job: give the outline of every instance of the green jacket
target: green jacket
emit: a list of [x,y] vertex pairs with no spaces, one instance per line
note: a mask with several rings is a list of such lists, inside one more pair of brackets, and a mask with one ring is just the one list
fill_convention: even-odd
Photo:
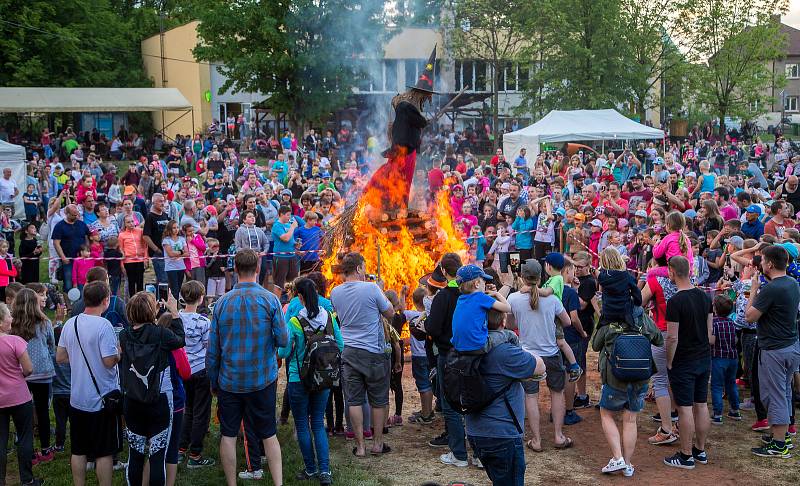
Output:
[[[625,390],[628,384],[632,384],[637,388],[646,384],[649,380],[644,380],[640,382],[632,383],[623,382],[617,379],[612,373],[608,358],[612,350],[616,338],[624,332],[624,327],[619,323],[616,322],[597,328],[592,338],[592,350],[599,352],[599,366],[601,382],[619,390]],[[638,321],[642,327],[642,334],[647,337],[651,344],[657,346],[663,345],[663,336],[650,317],[645,314]],[[651,358],[651,363],[654,371],[656,368],[655,363]]]

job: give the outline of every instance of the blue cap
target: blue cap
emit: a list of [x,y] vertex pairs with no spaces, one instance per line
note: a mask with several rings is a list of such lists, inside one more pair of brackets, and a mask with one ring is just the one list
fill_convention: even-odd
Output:
[[795,244],[789,242],[785,242],[780,244],[787,252],[789,255],[791,260],[796,260],[800,254],[800,252]]
[[459,284],[462,283],[474,280],[478,278],[482,278],[486,280],[492,280],[492,277],[484,272],[481,268],[476,265],[471,264],[469,265],[465,265],[458,269],[456,276],[456,280]]
[[321,173],[321,177],[324,178],[330,178],[331,176],[331,174],[329,172],[325,171]]
[[695,210],[691,209],[684,211],[684,216],[691,219],[695,218],[697,216],[697,212]]
[[559,270],[563,268],[565,264],[565,260],[564,256],[560,253],[556,252],[550,252],[545,258],[545,263],[546,263]]
[[755,204],[751,204],[751,205],[747,207],[746,212],[753,213],[760,215],[762,214],[762,212],[761,207]]
[[563,217],[566,215],[566,210],[563,208],[557,208],[556,211],[557,214]]

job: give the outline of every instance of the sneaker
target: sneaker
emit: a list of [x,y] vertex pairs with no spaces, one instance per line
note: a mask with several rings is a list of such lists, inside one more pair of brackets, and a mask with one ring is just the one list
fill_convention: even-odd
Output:
[[796,426],[795,424],[791,424],[788,428],[788,434],[794,437],[797,433],[796,430]]
[[187,468],[191,469],[212,466],[216,464],[215,460],[211,458],[200,456],[195,456],[189,455],[187,463]]
[[432,439],[428,443],[428,445],[435,448],[448,447],[449,444],[448,435],[446,431],[438,436]]
[[695,459],[692,455],[687,458],[684,458],[683,454],[679,451],[672,456],[666,457],[663,461],[665,465],[672,467],[680,468],[685,469],[695,469]]
[[635,469],[633,465],[629,463],[623,471],[623,475],[626,477],[632,477],[634,474]]
[[318,475],[319,482],[321,486],[328,486],[333,484],[331,472],[323,472]]
[[763,419],[765,420],[760,420],[756,422],[751,426],[751,430],[753,431],[760,432],[765,431],[770,429],[770,427],[767,419]]
[[115,471],[119,471],[123,470],[127,468],[127,463],[125,462],[119,461],[115,461],[113,465],[113,470]]
[[623,458],[615,459],[613,458],[609,460],[608,464],[601,469],[602,473],[612,473],[617,471],[624,470],[627,466]]
[[[673,411],[672,413],[671,411],[671,421],[674,422],[678,422],[678,415],[677,411]],[[656,413],[656,414],[651,416],[651,419],[655,422],[661,422],[661,418],[660,413]]]
[[95,462],[91,461],[87,461],[86,466],[86,472],[91,471],[95,469]]
[[259,469],[257,470],[246,470],[238,473],[239,479],[248,480],[259,480],[263,479],[264,475],[263,469]]
[[647,439],[651,445],[664,445],[671,444],[677,441],[678,437],[674,430],[667,434],[660,426],[655,435]]
[[785,445],[780,449],[773,440],[770,444],[760,447],[756,448],[752,448],[751,451],[754,455],[761,457],[774,458],[779,458],[788,459],[792,457],[787,446]]
[[401,416],[397,415],[394,415],[388,418],[388,425],[391,427],[398,426],[402,426],[403,424],[403,420]]
[[750,398],[744,402],[740,404],[740,410],[746,410],[750,411],[755,409],[755,405],[753,400],[754,399]]
[[300,470],[295,477],[296,481],[307,481],[312,480],[317,478],[317,476],[318,476],[316,472],[310,473],[308,472],[304,469]]
[[[792,436],[788,432],[785,436],[785,440],[784,442],[787,448],[790,450],[794,449],[793,440]],[[761,438],[762,443],[765,445],[769,445],[773,440],[773,434],[764,434]]]
[[578,380],[583,373],[583,371],[577,363],[570,365],[568,370],[568,374],[569,382],[574,382]]
[[565,413],[564,419],[564,425],[573,425],[578,423],[583,420],[581,416],[577,414],[574,410],[570,410]]
[[57,445],[53,447],[54,452],[59,453],[61,453],[65,451],[65,446],[61,445],[62,446]]
[[180,464],[185,460],[187,453],[187,449],[180,449],[179,447],[178,454],[178,464]]
[[471,461],[472,465],[478,468],[479,469],[484,469],[484,467],[482,463],[478,457],[474,456],[472,456]]
[[737,410],[733,411],[733,410],[728,412],[727,417],[732,420],[741,421],[743,418],[740,412]]
[[408,418],[408,422],[411,423],[427,425],[432,423],[434,418],[434,414],[432,411],[429,416],[425,416],[420,413],[420,414],[413,415]]
[[41,486],[45,484],[45,480],[36,478],[31,481],[32,482],[26,483],[24,483],[23,486]]
[[456,466],[457,467],[468,467],[468,460],[460,460],[455,457],[452,452],[448,452],[450,453],[440,455],[440,460],[443,464]]
[[591,402],[587,394],[586,396],[582,397],[576,396],[573,403],[573,408],[576,409],[590,408],[591,406]]
[[711,424],[714,425],[723,425],[723,419],[721,415],[715,415],[711,417]]
[[696,462],[704,465],[708,463],[708,458],[707,454],[705,450],[700,450],[693,446],[692,451],[692,455],[695,461]]

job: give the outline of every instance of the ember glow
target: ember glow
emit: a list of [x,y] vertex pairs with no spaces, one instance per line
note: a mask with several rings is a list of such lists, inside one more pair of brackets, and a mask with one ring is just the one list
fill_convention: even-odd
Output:
[[[404,285],[409,287],[409,295],[418,285],[419,278],[432,271],[439,258],[447,252],[457,252],[466,260],[468,247],[464,240],[465,236],[458,234],[455,228],[448,199],[449,191],[444,189],[437,194],[435,200],[426,205],[424,194],[413,194],[416,188],[412,188],[412,208],[406,209],[403,201],[408,197],[408,187],[403,176],[395,173],[376,181],[376,173],[359,199],[350,238],[334,247],[332,253],[325,257],[323,272],[331,282],[337,283],[342,280],[337,271],[338,260],[347,252],[356,251],[362,254],[366,262],[366,271],[379,277],[384,283],[384,288],[400,291]],[[398,170],[404,171],[403,164],[397,164]],[[405,154],[397,154],[395,159],[402,158]]]

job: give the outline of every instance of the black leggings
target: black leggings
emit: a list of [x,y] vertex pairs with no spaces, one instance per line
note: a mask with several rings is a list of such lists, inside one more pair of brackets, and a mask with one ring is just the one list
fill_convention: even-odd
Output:
[[183,270],[172,270],[167,272],[166,271],[170,290],[176,300],[179,299],[179,295],[182,284],[184,279],[185,271]]
[[172,422],[172,412],[166,394],[162,393],[157,403],[150,405],[126,399],[124,406],[124,415],[128,431],[129,453],[129,462],[127,470],[127,476],[128,484],[141,485],[142,481],[145,458],[148,458],[150,467],[149,482],[150,486],[164,486],[166,481],[165,457],[168,448]]
[[30,401],[26,403],[6,408],[0,408],[0,481],[5,485],[7,458],[7,450],[10,431],[10,421],[13,420],[17,441],[17,456],[21,484],[30,483],[33,479],[32,467],[33,447],[33,406]]
[[133,263],[125,263],[124,265],[128,282],[128,296],[130,297],[134,295],[138,292],[144,290],[144,262],[135,262]]
[[[390,389],[393,391],[395,399],[395,408],[396,412],[395,415],[402,416],[403,398],[403,389],[402,384],[403,370],[402,372],[403,364],[403,357],[401,353],[400,359],[401,371],[396,373],[392,370],[390,379]],[[392,353],[392,368],[393,370],[396,360],[394,353]],[[401,338],[399,345],[402,353],[404,346],[403,340]]]
[[62,447],[65,445],[70,403],[70,395],[58,394],[53,394],[53,410],[55,418],[55,445]]
[[38,427],[41,451],[50,447],[50,437],[51,433],[50,426],[49,403],[50,397],[50,383],[42,383],[28,382],[27,384],[33,398],[33,400]]
[[758,422],[767,418],[767,411],[763,403],[760,398],[758,371],[759,365],[759,352],[758,341],[756,340],[751,368],[751,381],[750,385],[751,389],[752,397]]
[[[341,386],[336,387],[332,387],[326,409],[326,415],[327,427],[332,431],[343,429],[344,407],[343,394]],[[334,415],[334,406],[335,408],[335,418]]]

